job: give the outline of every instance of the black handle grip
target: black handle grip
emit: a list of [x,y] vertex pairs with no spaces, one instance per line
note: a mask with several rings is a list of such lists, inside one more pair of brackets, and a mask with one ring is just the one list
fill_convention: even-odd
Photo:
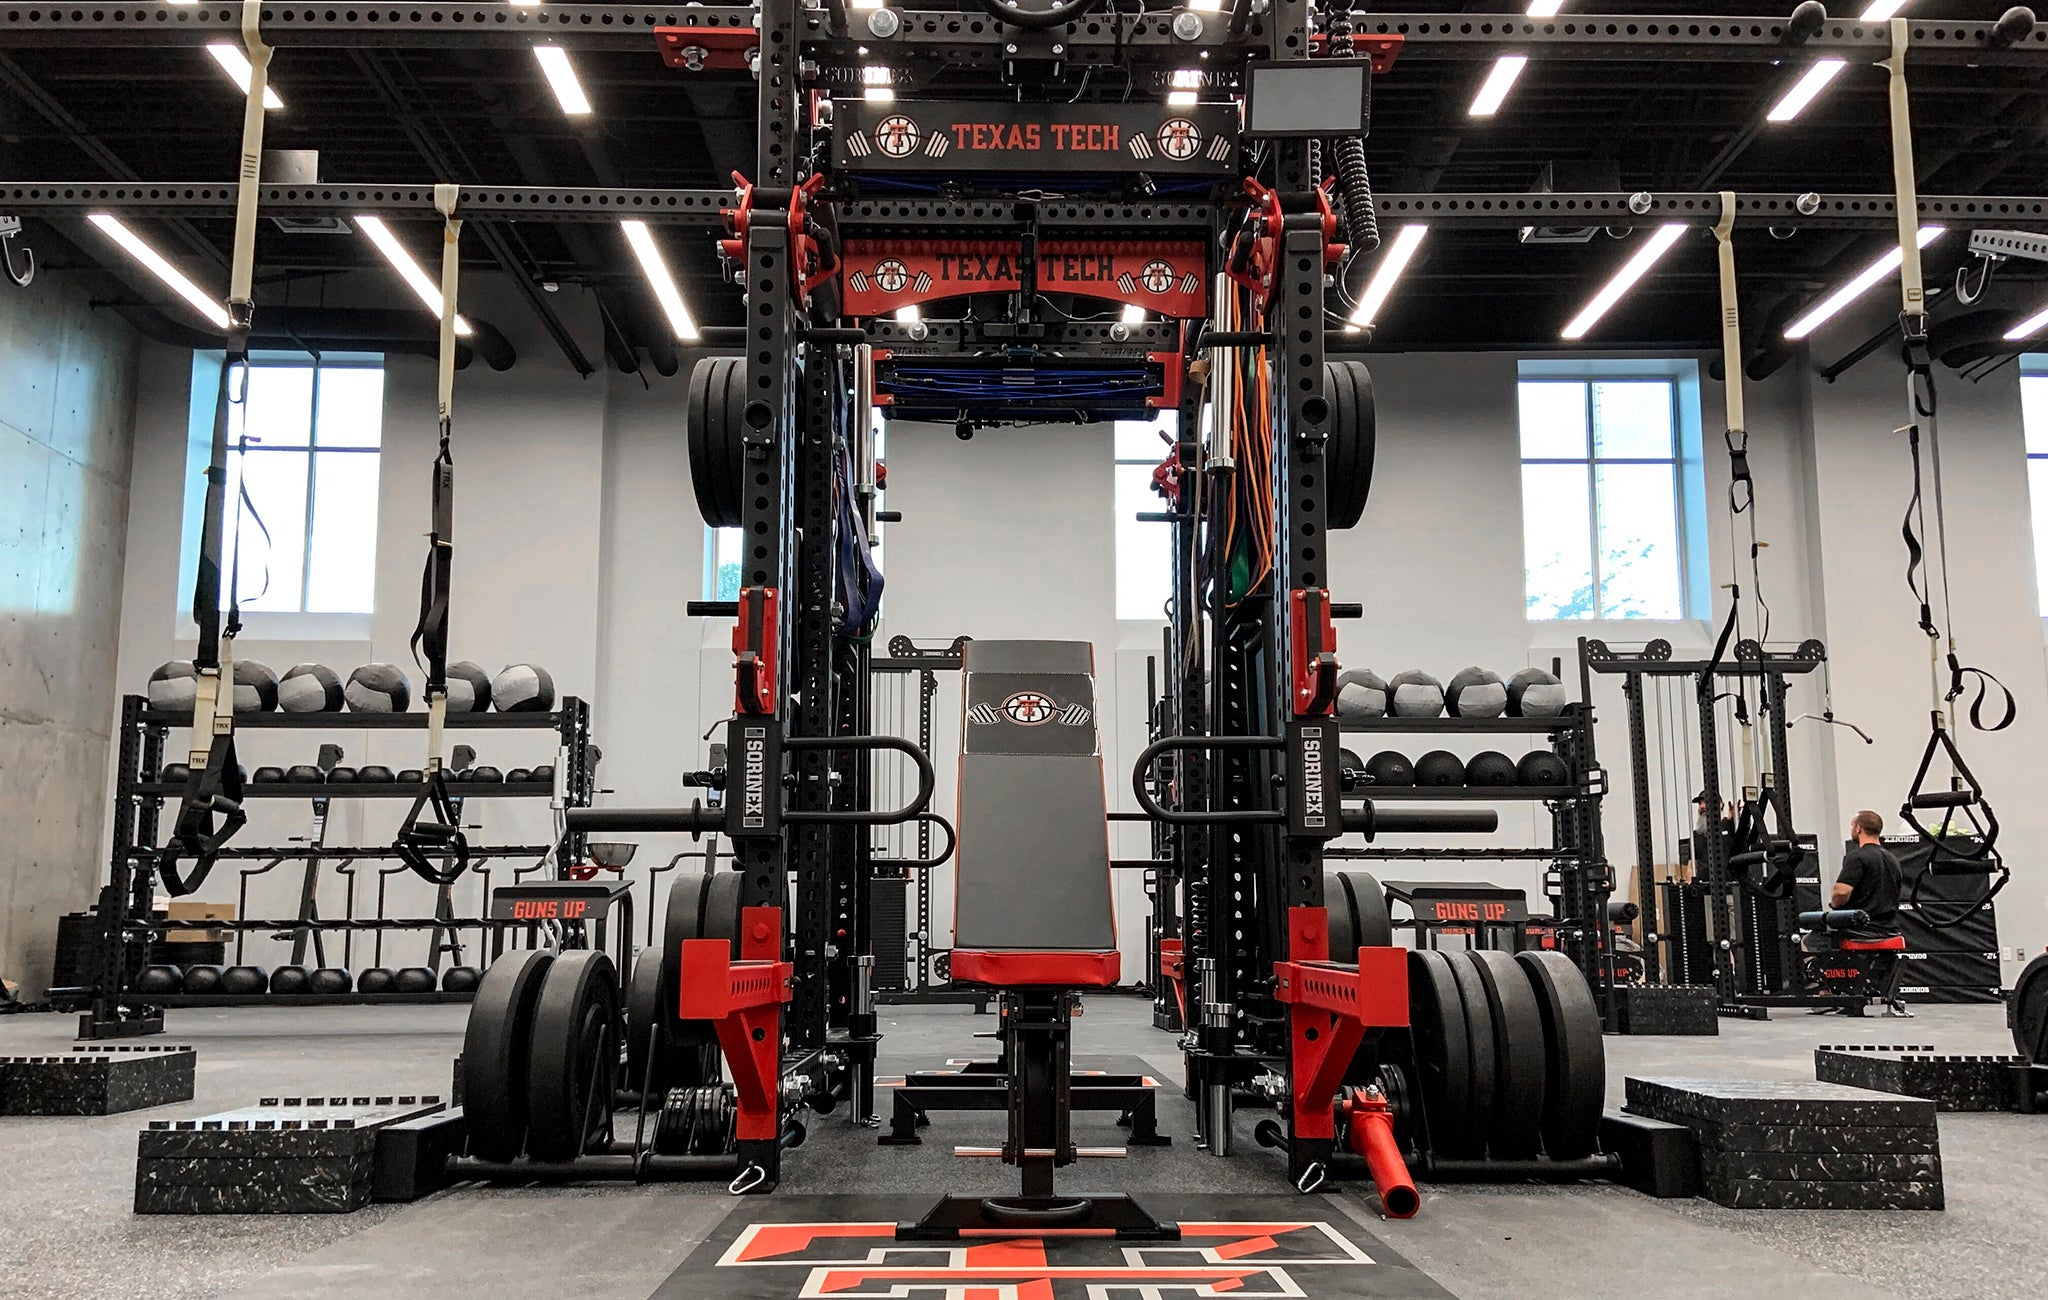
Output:
[[1345,830],[1363,832],[1369,836],[1388,833],[1490,833],[1498,831],[1499,813],[1491,809],[1433,808],[1385,808],[1369,805],[1356,812],[1347,811],[1343,818]]
[[739,604],[735,601],[688,601],[686,605],[686,615],[694,617],[737,617]]
[[565,811],[565,825],[570,832],[664,832],[677,831],[698,833],[721,830],[726,816],[722,809],[690,808],[570,808]]
[[1970,806],[1978,801],[1981,795],[1968,789],[1919,793],[1914,794],[1909,801],[1909,806],[1916,809],[1954,808]]
[[1153,743],[1139,754],[1134,764],[1132,777],[1134,794],[1141,807],[1152,819],[1174,824],[1279,823],[1285,819],[1278,810],[1253,810],[1179,811],[1166,809],[1155,800],[1147,787],[1151,767],[1162,754],[1176,751],[1242,749],[1281,749],[1285,743],[1283,738],[1256,736],[1171,736]]

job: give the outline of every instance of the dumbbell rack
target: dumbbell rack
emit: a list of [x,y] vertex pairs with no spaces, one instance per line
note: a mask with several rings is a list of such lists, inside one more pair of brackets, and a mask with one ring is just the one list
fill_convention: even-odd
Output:
[[[53,1002],[82,1009],[79,1036],[90,1040],[161,1032],[163,1008],[188,1006],[425,1004],[470,1001],[468,992],[289,994],[134,994],[124,938],[139,932],[153,938],[171,928],[200,928],[238,932],[385,932],[477,930],[491,935],[493,954],[502,950],[506,928],[534,928],[531,922],[460,916],[337,918],[248,918],[174,922],[153,920],[161,825],[165,805],[183,795],[183,783],[158,781],[171,731],[190,727],[191,714],[151,711],[141,695],[127,695],[122,701],[109,878],[94,907],[99,933],[79,988],[51,990]],[[452,730],[548,730],[560,738],[554,781],[449,783],[456,800],[484,797],[548,799],[567,807],[589,806],[594,784],[589,705],[567,696],[553,712],[448,714],[446,724]],[[236,716],[237,730],[425,730],[428,715],[422,713],[253,713]],[[423,791],[420,784],[391,782],[270,782],[245,784],[244,800],[414,799]],[[335,862],[397,859],[390,846],[250,845],[234,842],[220,852],[222,861]],[[555,878],[564,879],[584,854],[583,835],[572,833],[553,845],[472,846],[472,870],[495,859],[553,859]],[[620,936],[630,944],[630,912]]]
[[1564,785],[1493,787],[1457,786],[1362,787],[1348,792],[1346,798],[1372,798],[1395,804],[1417,801],[1543,802],[1551,809],[1553,830],[1551,846],[1492,846],[1405,848],[1374,845],[1330,847],[1324,855],[1327,860],[1546,860],[1544,890],[1560,923],[1558,945],[1586,975],[1611,1026],[1613,1010],[1609,931],[1605,923],[1606,903],[1614,888],[1601,831],[1601,802],[1606,790],[1606,772],[1597,763],[1591,705],[1574,702],[1559,716],[1543,718],[1390,717],[1339,720],[1342,733],[1425,737],[1451,735],[1518,735],[1546,737],[1571,779]]

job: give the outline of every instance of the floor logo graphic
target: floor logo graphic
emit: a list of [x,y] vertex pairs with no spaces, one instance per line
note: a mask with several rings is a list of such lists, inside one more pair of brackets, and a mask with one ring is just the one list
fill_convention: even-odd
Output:
[[1273,1300],[1314,1295],[1323,1281],[1336,1282],[1330,1271],[1374,1266],[1375,1260],[1327,1222],[1301,1220],[1262,1222],[1183,1222],[1180,1243],[1126,1244],[1107,1237],[1060,1238],[1009,1238],[980,1243],[911,1243],[894,1241],[895,1223],[762,1223],[746,1227],[717,1263],[716,1268],[775,1270],[778,1295],[856,1300],[1182,1300]]

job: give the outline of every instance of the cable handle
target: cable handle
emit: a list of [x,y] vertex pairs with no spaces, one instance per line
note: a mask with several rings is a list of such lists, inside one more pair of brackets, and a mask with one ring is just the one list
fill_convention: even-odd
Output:
[[1158,803],[1148,788],[1148,779],[1158,758],[1170,752],[1219,751],[1234,749],[1282,750],[1285,744],[1284,738],[1271,736],[1169,736],[1151,744],[1137,756],[1132,772],[1133,792],[1142,810],[1156,821],[1173,824],[1285,823],[1284,814],[1277,810],[1246,809],[1197,811],[1169,810]]

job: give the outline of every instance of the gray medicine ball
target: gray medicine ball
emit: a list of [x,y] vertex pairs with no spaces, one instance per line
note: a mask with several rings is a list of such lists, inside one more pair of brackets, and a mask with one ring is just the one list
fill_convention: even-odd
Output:
[[408,711],[410,701],[410,688],[408,676],[394,664],[381,663],[362,666],[352,672],[344,689],[344,695],[350,710],[368,713],[395,713]]
[[262,662],[251,660],[236,660],[234,668],[234,712],[239,713],[270,712],[278,707],[280,682],[275,672]]
[[1390,711],[1394,716],[1412,718],[1431,718],[1441,715],[1445,702],[1444,689],[1439,680],[1418,669],[1403,671],[1390,680]]
[[513,664],[501,671],[490,683],[491,702],[501,712],[547,712],[555,705],[555,688],[550,674],[543,668],[529,664]]
[[344,705],[344,688],[341,679],[334,669],[322,664],[308,662],[296,664],[285,673],[278,686],[279,705],[285,712],[340,712]]
[[1507,682],[1508,712],[1513,717],[1554,717],[1562,713],[1567,703],[1565,688],[1556,676],[1543,669],[1532,667],[1517,671]]
[[1507,709],[1507,690],[1499,674],[1472,665],[1460,671],[1452,679],[1445,691],[1445,702],[1451,716],[1471,718],[1492,718],[1501,716]]
[[1337,716],[1344,719],[1365,719],[1384,717],[1388,710],[1388,683],[1370,670],[1354,669],[1344,671],[1339,675],[1336,699]]
[[446,666],[447,711],[452,713],[488,712],[492,697],[490,676],[473,661],[464,660]]
[[147,687],[148,706],[153,710],[190,713],[195,704],[197,673],[194,663],[188,659],[165,662],[152,672]]

